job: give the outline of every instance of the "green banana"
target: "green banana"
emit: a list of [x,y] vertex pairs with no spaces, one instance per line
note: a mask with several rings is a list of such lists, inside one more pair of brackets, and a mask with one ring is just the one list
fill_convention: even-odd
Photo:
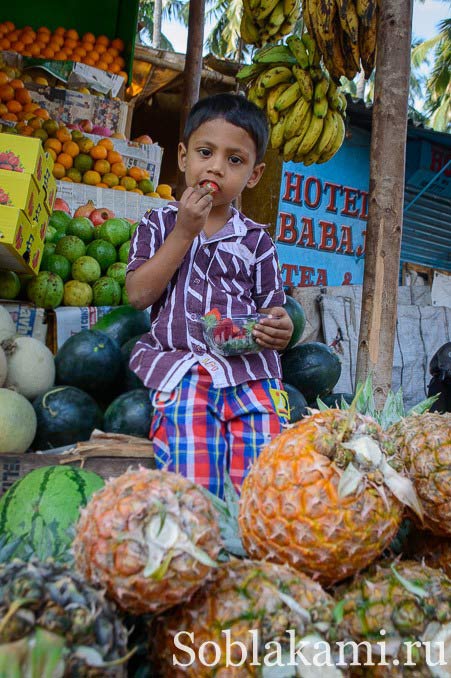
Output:
[[263,87],[270,88],[280,83],[285,82],[290,82],[293,74],[291,69],[285,66],[275,66],[265,71],[259,78]]
[[279,97],[286,89],[290,87],[290,83],[280,83],[269,90],[266,101],[266,105],[267,115],[269,120],[272,125],[274,125],[278,122],[279,116],[279,112],[274,108],[275,104]]
[[274,9],[280,0],[261,0],[258,6],[254,12],[254,16],[256,21],[261,21],[271,14]]
[[324,73],[322,69],[319,67],[310,67],[309,72],[312,79],[314,83],[321,81],[324,77]]
[[272,149],[278,149],[282,146],[284,138],[284,134],[285,116],[281,114],[277,123],[273,126],[271,130],[270,141],[270,145]]
[[301,125],[308,112],[311,110],[310,103],[302,97],[300,97],[291,109],[287,112],[285,120],[285,128],[284,139],[288,140],[301,133]]
[[265,69],[264,65],[261,65],[257,63],[251,63],[253,64],[246,65],[241,68],[236,75],[236,79],[241,82],[245,83],[249,82],[253,80]]
[[263,97],[258,94],[258,88],[256,84],[257,83],[253,83],[249,89],[247,93],[247,97],[249,101],[253,102],[257,107],[263,110],[266,106],[266,98],[264,95]]
[[323,97],[322,99],[314,101],[313,110],[315,116],[319,118],[325,118],[327,114],[328,108],[328,102],[327,97]]
[[330,144],[326,148],[321,155],[317,162],[318,164],[322,164],[326,162],[332,158],[338,151],[342,145],[344,140],[346,131],[345,124],[341,116],[335,112],[334,113],[337,124],[337,131]]
[[279,29],[281,25],[285,20],[285,16],[283,8],[283,0],[280,0],[270,15],[266,23],[266,29],[270,36],[273,36]]
[[291,15],[292,12],[294,11],[298,4],[298,0],[283,0],[283,9],[285,18]]
[[378,0],[356,0],[356,11],[361,23],[365,26],[370,26],[374,13],[378,5]]
[[304,117],[300,122],[299,126],[294,136],[298,136],[301,137],[301,142],[307,133],[312,123],[314,117],[312,109],[310,105]]
[[320,155],[316,149],[316,145],[309,153],[303,156],[302,157],[300,161],[305,165],[303,166],[309,166],[317,162],[320,156]]
[[297,156],[303,156],[311,151],[321,135],[324,123],[324,120],[314,115],[312,115],[311,121],[309,126],[301,141],[296,153]]
[[359,18],[353,0],[336,0],[339,17],[342,29],[348,36],[352,43],[356,44],[358,42],[359,30]]
[[337,118],[339,116],[335,116],[332,111],[329,110],[324,121],[323,129],[321,135],[318,140],[313,150],[318,153],[318,158],[322,155],[325,150],[333,141],[337,133],[337,129],[338,125]]
[[281,93],[276,102],[274,106],[275,110],[280,112],[286,109],[293,104],[301,95],[300,87],[298,82],[296,81],[288,87],[285,91]]
[[299,84],[302,95],[308,102],[312,100],[314,91],[312,79],[310,73],[299,66],[295,64],[292,68],[292,72],[296,79]]
[[270,44],[256,51],[253,57],[254,64],[292,64],[296,63],[296,59],[286,45],[278,45]]
[[338,92],[338,96],[340,104],[339,103],[338,110],[339,112],[344,114],[346,112],[347,106],[347,100],[345,94],[342,92]]
[[240,28],[240,35],[243,41],[247,44],[258,44],[260,39],[259,30],[257,26],[253,23],[249,16],[244,12],[241,19]]
[[296,136],[287,141],[286,141],[283,147],[283,161],[287,162],[293,159],[296,153],[298,147],[301,141],[301,136]]
[[319,66],[321,57],[315,41],[308,33],[304,33],[301,38],[304,45],[307,51],[308,55],[308,65],[315,67]]
[[309,65],[309,57],[307,51],[303,42],[298,36],[294,35],[290,35],[287,39],[287,43],[288,47],[296,59],[298,63],[302,69],[307,69]]
[[325,76],[315,84],[314,93],[314,100],[319,101],[323,99],[326,95],[328,91],[329,87],[329,80],[327,76]]
[[243,11],[252,21],[253,17],[253,11],[252,9],[250,0],[242,0],[243,6]]

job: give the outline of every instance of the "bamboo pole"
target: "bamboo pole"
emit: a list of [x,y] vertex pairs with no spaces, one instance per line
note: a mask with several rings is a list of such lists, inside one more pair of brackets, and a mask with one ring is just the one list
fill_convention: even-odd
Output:
[[[188,33],[182,102],[182,106],[180,114],[180,132],[179,137],[182,138],[186,120],[190,110],[199,97],[202,67],[202,59],[204,32],[205,6],[205,0],[190,0],[189,7]],[[179,170],[177,177],[177,185],[176,194],[179,199],[185,187],[184,176]]]
[[362,304],[356,375],[357,381],[362,381],[371,373],[376,391],[375,395],[377,406],[382,405],[391,386],[395,334],[396,329],[398,285],[403,213],[406,139],[407,130],[413,0],[380,0],[380,14],[378,34],[375,89],[373,111],[370,163],[370,189]]

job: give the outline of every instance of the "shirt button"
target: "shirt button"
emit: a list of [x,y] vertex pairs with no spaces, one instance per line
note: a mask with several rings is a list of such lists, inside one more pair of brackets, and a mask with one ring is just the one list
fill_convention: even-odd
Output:
[[202,347],[198,346],[196,346],[195,349],[196,353],[200,354],[204,352],[203,351]]
[[193,280],[193,284],[197,285],[200,284],[201,280],[198,278],[197,278]]

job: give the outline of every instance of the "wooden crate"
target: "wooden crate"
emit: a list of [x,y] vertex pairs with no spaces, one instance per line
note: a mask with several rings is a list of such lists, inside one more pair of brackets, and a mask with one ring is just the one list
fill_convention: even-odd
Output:
[[110,435],[95,431],[90,441],[79,443],[71,449],[64,452],[43,454],[27,453],[18,455],[0,454],[0,497],[14,482],[33,470],[44,466],[59,465],[68,465],[94,472],[106,479],[119,476],[131,468],[136,469],[140,466],[151,469],[155,467],[153,448],[150,441],[134,438],[130,436]]

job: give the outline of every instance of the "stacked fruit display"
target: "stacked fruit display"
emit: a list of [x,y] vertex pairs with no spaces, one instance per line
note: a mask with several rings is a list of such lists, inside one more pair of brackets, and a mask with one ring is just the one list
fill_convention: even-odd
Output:
[[310,34],[315,40],[329,74],[338,84],[340,77],[344,76],[351,80],[363,69],[366,79],[370,77],[375,64],[379,10],[379,0],[303,0],[303,18]]
[[29,25],[19,29],[10,21],[6,21],[0,24],[0,50],[13,51],[24,56],[52,60],[80,62],[93,67],[119,75],[127,82],[128,76],[125,70],[125,60],[122,55],[124,48],[124,43],[122,39],[118,38],[111,40],[105,35],[96,36],[89,32],[80,36],[75,29],[56,28],[53,32],[48,28],[43,26],[35,30]]
[[[26,89],[24,81],[17,77],[15,71],[5,66],[0,69],[0,120],[4,120],[10,122],[25,122],[30,119],[36,117],[47,114],[39,105],[32,102],[32,97],[29,91]],[[6,125],[4,131],[8,131]]]
[[266,111],[271,129],[270,144],[273,149],[279,149],[285,161],[302,162],[306,165],[324,163],[331,159],[340,148],[345,138],[345,121],[346,99],[328,75],[320,66],[320,56],[312,38],[305,32],[301,38],[293,35],[287,39],[287,45],[269,45],[255,52],[252,65],[245,66],[237,73],[237,78],[248,86],[247,95],[258,107]]
[[276,42],[293,31],[296,23],[299,18],[301,9],[301,0],[243,0],[243,12],[240,25],[240,33],[241,37],[245,43],[261,46],[269,42]]

